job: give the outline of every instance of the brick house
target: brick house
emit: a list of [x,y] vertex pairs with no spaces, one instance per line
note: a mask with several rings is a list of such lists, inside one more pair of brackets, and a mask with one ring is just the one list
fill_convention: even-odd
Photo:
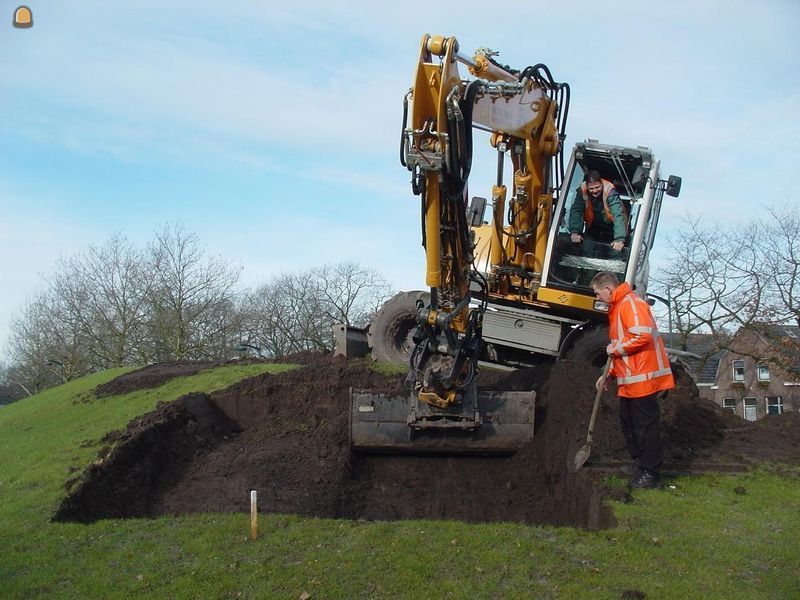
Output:
[[[684,362],[695,379],[701,397],[712,400],[720,406],[748,420],[756,420],[768,414],[779,414],[785,411],[800,411],[800,343],[800,328],[789,326],[770,326],[757,330],[743,327],[732,338],[729,349],[714,352],[713,343],[710,335],[690,335],[685,344],[687,350],[704,358]],[[668,341],[677,341],[665,335]]]

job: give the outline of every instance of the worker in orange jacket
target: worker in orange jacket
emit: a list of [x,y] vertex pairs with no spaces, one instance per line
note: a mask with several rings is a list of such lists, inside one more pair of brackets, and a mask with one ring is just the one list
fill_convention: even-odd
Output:
[[[657,398],[658,394],[675,387],[674,380],[665,346],[658,332],[650,307],[645,300],[635,294],[627,283],[620,283],[615,274],[610,272],[600,272],[592,279],[592,287],[598,299],[609,304],[609,330],[610,342],[606,351],[613,361],[608,374],[615,378],[618,386],[620,423],[629,453],[636,465],[624,469],[632,477],[630,485],[635,488],[653,488],[660,485],[660,469],[662,462],[662,447],[660,431],[660,412]],[[601,377],[596,384],[601,385]]]

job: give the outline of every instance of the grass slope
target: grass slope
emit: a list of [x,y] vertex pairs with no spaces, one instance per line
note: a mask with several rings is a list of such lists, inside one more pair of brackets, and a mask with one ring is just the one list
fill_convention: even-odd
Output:
[[457,522],[410,521],[390,523],[371,523],[271,515],[261,517],[259,540],[248,540],[249,515],[210,514],[139,520],[105,520],[89,525],[49,523],[74,465],[86,466],[96,456],[98,439],[109,430],[123,427],[131,418],[187,392],[220,389],[265,369],[264,364],[220,368],[172,381],[158,388],[87,402],[94,387],[124,372],[109,371],[66,384],[0,410],[0,593],[1,598],[230,598],[337,598],[617,598],[638,591],[650,598],[788,598],[800,596],[798,540],[800,536],[800,469],[770,467],[742,475],[722,475],[679,479],[663,492],[639,491],[632,503],[614,506],[621,526],[604,532],[510,524],[469,525]]

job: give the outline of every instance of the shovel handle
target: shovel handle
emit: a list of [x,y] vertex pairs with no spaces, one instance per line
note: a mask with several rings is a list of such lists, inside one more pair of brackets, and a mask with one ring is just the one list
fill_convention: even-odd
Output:
[[612,360],[612,356],[609,356],[604,366],[597,390],[591,415],[589,425],[587,436],[587,443],[590,443],[592,438],[597,414],[599,409],[600,399],[604,390],[605,383],[607,379]]

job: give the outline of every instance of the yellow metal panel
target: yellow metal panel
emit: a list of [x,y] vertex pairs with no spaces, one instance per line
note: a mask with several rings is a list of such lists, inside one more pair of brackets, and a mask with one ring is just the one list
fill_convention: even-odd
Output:
[[[589,296],[572,292],[541,287],[537,293],[537,299],[548,303],[552,305],[562,306],[586,310],[593,310],[593,305],[595,300],[595,296]],[[599,313],[600,311],[594,311]]]

